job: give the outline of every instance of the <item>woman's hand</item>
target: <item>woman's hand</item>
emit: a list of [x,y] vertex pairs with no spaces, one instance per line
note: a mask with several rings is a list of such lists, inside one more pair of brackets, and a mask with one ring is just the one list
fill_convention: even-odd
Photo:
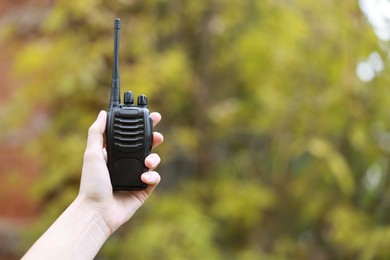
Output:
[[[79,194],[76,200],[96,211],[100,214],[106,223],[111,233],[128,220],[145,201],[161,180],[158,173],[153,170],[160,164],[160,158],[157,154],[153,153],[146,157],[145,165],[151,170],[142,174],[141,178],[144,183],[149,184],[145,190],[137,191],[113,191],[110,180],[108,169],[106,164],[107,160],[107,154],[105,148],[103,148],[103,136],[105,131],[107,114],[105,111],[101,111],[96,120],[89,129],[87,145],[85,153]],[[153,132],[153,147],[160,145],[163,141],[163,136],[157,132]],[[160,113],[151,113],[152,118],[154,127],[161,119]]]

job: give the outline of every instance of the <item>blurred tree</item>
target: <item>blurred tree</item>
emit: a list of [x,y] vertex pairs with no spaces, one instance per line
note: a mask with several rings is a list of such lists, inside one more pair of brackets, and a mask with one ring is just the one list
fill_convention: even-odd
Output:
[[[29,243],[58,215],[76,194],[87,129],[99,110],[107,107],[110,85],[112,57],[112,21],[115,16],[122,18],[121,62],[122,90],[127,89],[148,95],[152,109],[163,113],[163,122],[158,128],[165,136],[166,142],[158,151],[165,162],[160,169],[163,181],[157,193],[126,227],[121,229],[109,240],[98,257],[121,259],[258,259],[262,257],[269,259],[366,259],[390,257],[390,229],[388,111],[390,100],[387,94],[388,76],[379,77],[368,83],[361,83],[355,75],[356,64],[377,46],[377,39],[354,1],[289,1],[218,0],[206,1],[161,0],[143,1],[94,1],[58,0],[44,19],[35,38],[31,39],[16,57],[15,73],[27,83],[8,109],[17,109],[18,116],[4,118],[7,125],[20,125],[37,106],[47,107],[51,117],[50,127],[29,147],[41,155],[46,168],[33,190],[34,195],[45,204],[47,209]],[[11,33],[8,41],[16,41]]]

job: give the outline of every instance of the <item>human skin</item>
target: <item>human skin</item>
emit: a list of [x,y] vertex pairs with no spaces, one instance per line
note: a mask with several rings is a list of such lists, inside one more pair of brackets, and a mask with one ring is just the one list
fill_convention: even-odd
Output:
[[[113,192],[106,163],[107,155],[104,145],[103,137],[106,125],[107,113],[101,110],[96,120],[89,129],[87,144],[84,156],[79,193],[75,199],[50,227],[34,244],[21,259],[93,259],[109,236],[123,224],[128,221],[143,204],[160,181],[160,175],[154,170],[160,162],[160,158],[157,154],[153,153],[146,157],[145,164],[150,170],[142,174],[141,180],[149,186],[144,190],[138,191],[117,191]],[[157,132],[153,132],[153,148],[163,143],[163,136]],[[161,119],[161,115],[157,113],[150,113],[155,126]]]

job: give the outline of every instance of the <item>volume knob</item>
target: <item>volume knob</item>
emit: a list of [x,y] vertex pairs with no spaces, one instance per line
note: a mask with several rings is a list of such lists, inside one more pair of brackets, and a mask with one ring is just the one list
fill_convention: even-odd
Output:
[[139,106],[145,106],[146,108],[147,104],[147,97],[144,95],[140,95],[139,97],[138,95],[137,104]]
[[134,96],[132,92],[130,91],[128,91],[124,93],[124,102],[125,106],[131,106],[134,102]]

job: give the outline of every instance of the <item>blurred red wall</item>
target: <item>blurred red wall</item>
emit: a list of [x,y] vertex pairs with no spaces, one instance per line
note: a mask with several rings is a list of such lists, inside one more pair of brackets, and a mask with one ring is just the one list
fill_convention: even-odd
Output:
[[[23,143],[29,138],[35,138],[30,134],[26,136],[26,131],[22,131],[16,130],[0,140],[0,259],[16,259],[20,258],[20,239],[18,231],[33,221],[39,215],[39,205],[31,196],[31,188],[40,171],[40,166],[39,159],[28,154],[23,149]],[[0,111],[9,102],[15,91],[23,85],[10,74],[15,53],[12,53],[12,48],[8,48],[0,43]],[[37,9],[41,8],[47,10],[52,1],[27,0],[0,0],[0,26],[21,19],[27,19],[20,14],[28,13],[31,8]],[[28,39],[23,39],[22,44],[28,43]]]

